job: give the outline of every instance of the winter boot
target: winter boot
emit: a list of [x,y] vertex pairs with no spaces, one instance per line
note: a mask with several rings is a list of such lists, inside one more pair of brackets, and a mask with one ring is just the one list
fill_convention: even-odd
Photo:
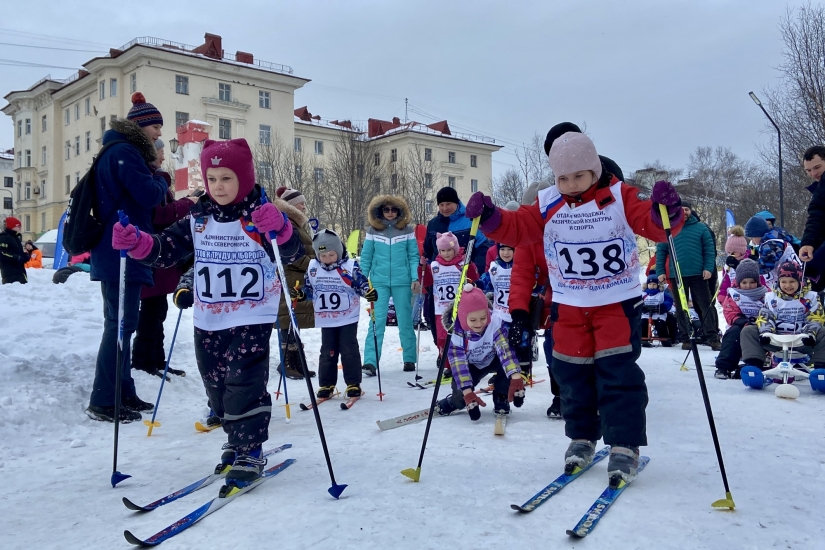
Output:
[[221,418],[216,415],[211,408],[209,414],[206,419],[206,427],[210,427],[222,424]]
[[362,371],[368,376],[375,376],[377,375],[377,371],[375,366],[371,364],[367,363],[365,363],[362,367]]
[[260,478],[266,465],[267,461],[262,455],[262,449],[259,445],[257,448],[246,453],[238,453],[233,464],[227,473],[225,479],[225,485],[239,487],[244,487],[252,483]]
[[[90,419],[109,422],[114,422],[114,407],[101,407],[89,405],[85,412]],[[119,412],[119,423],[124,424],[142,420],[142,415],[138,412],[122,406]]]
[[618,487],[622,482],[629,483],[635,479],[637,473],[639,462],[639,448],[630,446],[620,445],[611,446],[608,467],[609,485],[614,488]]
[[496,415],[501,414],[506,415],[510,414],[510,405],[508,401],[508,396],[500,394],[494,393],[493,394],[494,411]]
[[235,447],[226,442],[222,447],[222,453],[220,461],[216,466],[214,470],[214,474],[226,473],[230,467],[234,464],[236,457],[236,452]]
[[278,369],[279,373],[283,373],[286,377],[292,380],[303,380],[304,378],[303,374],[288,364],[284,372],[282,364]]
[[709,341],[708,344],[714,352],[715,351],[721,351],[721,343],[718,339],[714,341]]
[[715,372],[714,377],[718,379],[728,379],[732,377],[728,371],[720,368],[717,368]]
[[287,372],[291,369],[300,375],[302,380],[305,375],[307,375],[311,378],[316,377],[316,372],[308,369],[304,372],[299,352],[297,348],[295,349],[288,349],[286,354]]
[[565,473],[570,474],[574,473],[578,469],[583,469],[591,463],[595,452],[596,442],[582,439],[574,439],[571,442],[565,454]]
[[456,410],[457,410],[451,400],[452,396],[449,396],[438,401],[435,412],[440,416],[447,416]]
[[416,364],[413,362],[404,362],[403,367],[403,371],[406,372],[414,372],[416,369]]
[[122,398],[122,405],[126,408],[136,412],[152,412],[154,409],[154,405],[150,403],[143,401],[135,395],[135,396],[128,398]]
[[320,399],[328,399],[332,396],[336,389],[335,385],[329,386],[320,386],[316,393],[316,397]]
[[346,396],[349,398],[355,397],[359,397],[363,394],[359,384],[353,384],[347,386],[346,391]]
[[547,417],[553,419],[561,419],[560,396],[554,396],[551,405],[547,410]]

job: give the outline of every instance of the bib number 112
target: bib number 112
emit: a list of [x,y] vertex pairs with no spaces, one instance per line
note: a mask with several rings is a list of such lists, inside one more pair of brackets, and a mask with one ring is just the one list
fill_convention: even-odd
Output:
[[204,264],[197,271],[197,281],[196,288],[200,301],[207,303],[228,302],[239,300],[260,300],[263,296],[263,278],[260,266],[256,265],[240,265],[234,264],[230,265]]
[[587,243],[554,243],[558,256],[560,269],[564,278],[599,279],[616,275],[624,271],[627,267],[624,257],[623,239],[615,239],[610,241]]

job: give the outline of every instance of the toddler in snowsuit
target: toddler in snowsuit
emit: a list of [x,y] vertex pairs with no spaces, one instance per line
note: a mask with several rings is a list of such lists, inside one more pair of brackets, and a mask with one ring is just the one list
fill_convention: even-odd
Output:
[[729,236],[725,245],[725,251],[728,255],[723,270],[723,275],[718,292],[718,300],[723,306],[728,297],[727,289],[732,286],[736,286],[736,269],[741,261],[749,256],[747,241],[744,236],[744,229],[740,226],[732,226],[729,230]]
[[798,257],[790,241],[790,237],[780,228],[770,228],[766,220],[758,216],[754,216],[748,220],[745,226],[745,236],[750,239],[751,243],[755,250],[755,258],[758,262],[761,274],[769,287],[773,288],[777,280],[779,266],[788,260],[801,266],[801,261]]
[[[677,336],[676,323],[675,317],[670,311],[673,306],[673,296],[661,289],[657,275],[652,273],[647,279],[647,285],[642,297],[644,301],[643,308],[641,329],[643,338],[653,337],[648,331],[650,325],[649,320],[653,318],[653,325],[659,338],[666,338],[662,342],[663,347],[671,347]],[[652,347],[651,342],[643,342],[642,347]]]
[[765,306],[765,295],[768,290],[759,274],[759,267],[755,260],[745,258],[738,263],[735,273],[735,284],[727,289],[727,294],[723,302],[723,312],[729,327],[722,340],[722,346],[716,361],[716,369],[715,377],[720,379],[739,378],[739,362],[742,357],[740,339],[743,329],[754,324],[760,311]]
[[[524,383],[518,363],[508,343],[507,329],[502,318],[491,314],[486,296],[481,290],[467,283],[460,298],[453,334],[446,346],[447,357],[452,371],[452,394],[439,401],[437,411],[439,415],[448,415],[455,410],[467,407],[471,420],[480,419],[480,406],[487,405],[474,391],[475,385],[487,374],[493,373],[495,378],[493,396],[495,414],[510,414],[509,401],[513,402],[516,407],[521,407],[524,399]],[[442,314],[442,323],[449,327],[452,312],[452,307]]]
[[475,192],[468,203],[465,214],[469,217],[481,216],[481,229],[494,240],[516,244],[517,248],[542,240],[553,296],[551,315],[553,323],[553,373],[561,389],[561,408],[566,434],[572,440],[565,455],[565,468],[571,472],[590,463],[595,452],[596,443],[603,435],[605,444],[611,445],[608,473],[611,484],[632,480],[637,472],[640,446],[647,445],[645,410],[648,400],[644,374],[636,362],[640,353],[640,265],[635,233],[660,243],[666,240],[658,204],[665,205],[675,233],[682,228],[684,214],[678,194],[668,181],[655,182],[651,201],[638,198],[638,190],[622,182],[604,170],[592,141],[586,135],[569,132],[555,140],[548,153],[556,185],[539,192],[537,203],[512,212],[497,208],[490,197]]
[[363,296],[370,302],[376,302],[378,295],[377,291],[370,288],[367,278],[363,275],[357,262],[349,258],[345,251],[340,237],[333,231],[326,229],[315,234],[312,241],[316,257],[309,262],[303,287],[290,289],[290,296],[298,301],[312,300],[315,314],[315,326],[321,328],[321,347],[319,361],[319,388],[316,394],[318,398],[330,398],[336,390],[339,355],[342,363],[347,397],[360,397],[362,393],[360,386],[362,377],[361,368],[361,358],[357,335],[360,306],[359,296]]
[[782,349],[772,345],[768,333],[781,334],[803,334],[803,345],[811,351],[814,368],[825,368],[825,333],[822,329],[825,315],[817,293],[810,290],[810,284],[803,284],[801,267],[793,261],[786,261],[776,268],[776,282],[772,290],[765,295],[764,302],[755,323],[742,329],[741,337],[742,356],[745,364],[739,373],[745,385],[761,387],[764,380],[761,371],[771,368],[765,366],[765,352]]
[[496,246],[498,253],[497,258],[490,263],[487,271],[479,278],[478,285],[492,302],[493,306],[493,316],[498,316],[506,323],[511,323],[511,317],[509,311],[510,279],[514,256],[514,248],[499,242]]
[[156,236],[140,232],[134,226],[115,224],[112,241],[114,249],[127,249],[132,257],[154,267],[165,268],[175,265],[194,253],[195,261],[193,286],[176,291],[175,304],[182,309],[194,305],[195,349],[197,364],[207,392],[210,407],[221,420],[228,439],[215,472],[226,471],[226,485],[244,486],[259,478],[267,461],[262,457],[262,445],[268,438],[268,427],[271,415],[271,396],[267,390],[271,333],[278,314],[281,285],[276,273],[273,248],[268,239],[271,231],[275,233],[282,261],[286,263],[303,252],[300,240],[280,211],[270,203],[262,204],[262,189],[255,184],[255,169],[251,151],[244,138],[225,141],[206,140],[201,155],[201,164],[207,195],[193,205],[189,214]]

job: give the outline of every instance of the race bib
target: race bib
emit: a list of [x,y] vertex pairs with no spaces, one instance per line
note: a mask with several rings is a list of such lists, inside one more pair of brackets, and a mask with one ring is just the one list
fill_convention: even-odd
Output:
[[555,242],[554,246],[559,262],[560,271],[563,279],[596,280],[611,277],[617,275],[625,270],[627,266],[622,238],[616,238],[606,241],[583,243],[575,243]]
[[321,312],[330,311],[338,311],[347,310],[350,306],[350,300],[347,294],[335,291],[315,291],[316,297],[317,311]]
[[509,298],[510,292],[509,288],[505,289],[497,289],[494,298],[494,302],[495,306],[505,309],[507,309],[509,304]]
[[262,300],[264,296],[264,275],[262,266],[258,264],[224,264],[199,262],[196,274],[197,280],[195,287],[198,299],[203,303],[210,304],[229,302],[234,302],[239,300],[256,301]]
[[446,283],[436,286],[434,290],[438,301],[442,302],[454,300],[456,296],[456,289],[458,282],[454,283]]

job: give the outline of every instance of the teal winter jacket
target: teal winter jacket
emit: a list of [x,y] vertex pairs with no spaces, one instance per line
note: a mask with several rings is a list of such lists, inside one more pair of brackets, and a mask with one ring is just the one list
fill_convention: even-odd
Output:
[[[713,273],[716,269],[715,247],[711,233],[708,227],[697,219],[695,215],[691,215],[685,222],[680,232],[673,238],[680,269],[681,275],[685,277],[699,275],[705,270]],[[658,243],[656,247],[656,274],[665,273],[665,263],[669,258],[668,243]],[[669,267],[669,272],[673,278],[676,274],[676,270],[671,261]]]
[[[359,262],[362,271],[371,281],[374,286],[395,286],[408,285],[417,280],[417,271],[419,260],[418,246],[415,237],[414,226],[410,224],[411,216],[410,210],[406,202],[402,197],[390,195],[379,195],[371,201],[368,208],[368,219],[369,225]],[[400,212],[393,224],[385,219],[382,212],[383,206],[396,207]]]

